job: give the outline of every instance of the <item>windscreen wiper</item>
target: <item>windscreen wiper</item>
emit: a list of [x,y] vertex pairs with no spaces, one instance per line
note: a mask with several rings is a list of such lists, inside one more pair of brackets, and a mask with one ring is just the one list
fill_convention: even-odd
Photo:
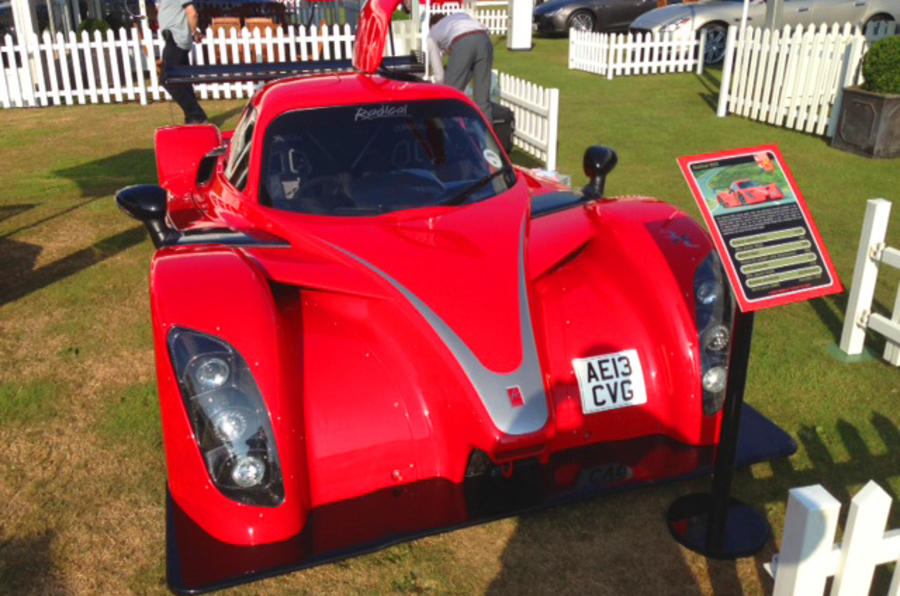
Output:
[[441,205],[458,205],[466,201],[471,194],[501,174],[506,173],[508,168],[504,167],[493,172],[480,179],[456,195],[446,200],[439,203]]

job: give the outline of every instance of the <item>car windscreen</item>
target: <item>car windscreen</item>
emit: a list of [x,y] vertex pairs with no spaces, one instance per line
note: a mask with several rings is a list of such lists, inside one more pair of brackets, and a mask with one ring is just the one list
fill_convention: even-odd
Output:
[[738,187],[742,189],[749,188],[757,186],[758,185],[754,182],[750,180],[746,180],[739,183],[738,182]]
[[338,215],[369,215],[421,207],[480,201],[507,190],[515,181],[514,173],[480,115],[467,104],[457,100],[429,100],[319,108],[287,112],[272,121],[265,132],[260,178],[260,202],[277,209],[306,213]]

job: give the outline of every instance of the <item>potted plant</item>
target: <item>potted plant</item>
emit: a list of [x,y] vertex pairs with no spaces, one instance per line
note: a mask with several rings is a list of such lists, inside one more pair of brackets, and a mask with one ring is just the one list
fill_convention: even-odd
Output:
[[861,87],[845,87],[836,134],[831,146],[869,156],[887,158],[900,156],[900,36],[891,36],[873,43],[865,58],[862,71],[865,81]]

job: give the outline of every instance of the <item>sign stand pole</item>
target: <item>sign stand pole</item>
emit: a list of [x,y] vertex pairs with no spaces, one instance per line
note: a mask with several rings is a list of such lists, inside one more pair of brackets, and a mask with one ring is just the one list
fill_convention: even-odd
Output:
[[729,496],[736,457],[744,390],[749,360],[754,313],[737,310],[734,326],[734,339],[728,365],[729,373],[720,427],[720,436],[715,458],[711,492],[686,495],[675,500],[669,508],[667,520],[670,531],[675,540],[694,551],[714,559],[732,559],[757,553],[765,544],[770,533],[764,514]]

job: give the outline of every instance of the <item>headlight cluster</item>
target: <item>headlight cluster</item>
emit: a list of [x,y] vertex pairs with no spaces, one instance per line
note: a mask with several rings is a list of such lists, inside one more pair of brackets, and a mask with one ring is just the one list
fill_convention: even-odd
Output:
[[696,311],[696,319],[701,359],[701,384],[703,392],[703,413],[709,415],[714,414],[722,408],[727,380],[727,364],[731,342],[731,334],[733,311],[733,302],[717,254],[712,251],[696,270],[694,281],[694,291]]
[[687,16],[679,18],[676,20],[661,26],[660,28],[660,32],[673,32],[679,29],[688,25],[691,21],[691,17]]
[[176,327],[170,332],[168,340],[170,354],[193,431],[211,479],[225,496],[245,504],[275,506],[283,500],[284,491],[277,453],[268,413],[249,368],[239,353],[223,340],[191,330]]

